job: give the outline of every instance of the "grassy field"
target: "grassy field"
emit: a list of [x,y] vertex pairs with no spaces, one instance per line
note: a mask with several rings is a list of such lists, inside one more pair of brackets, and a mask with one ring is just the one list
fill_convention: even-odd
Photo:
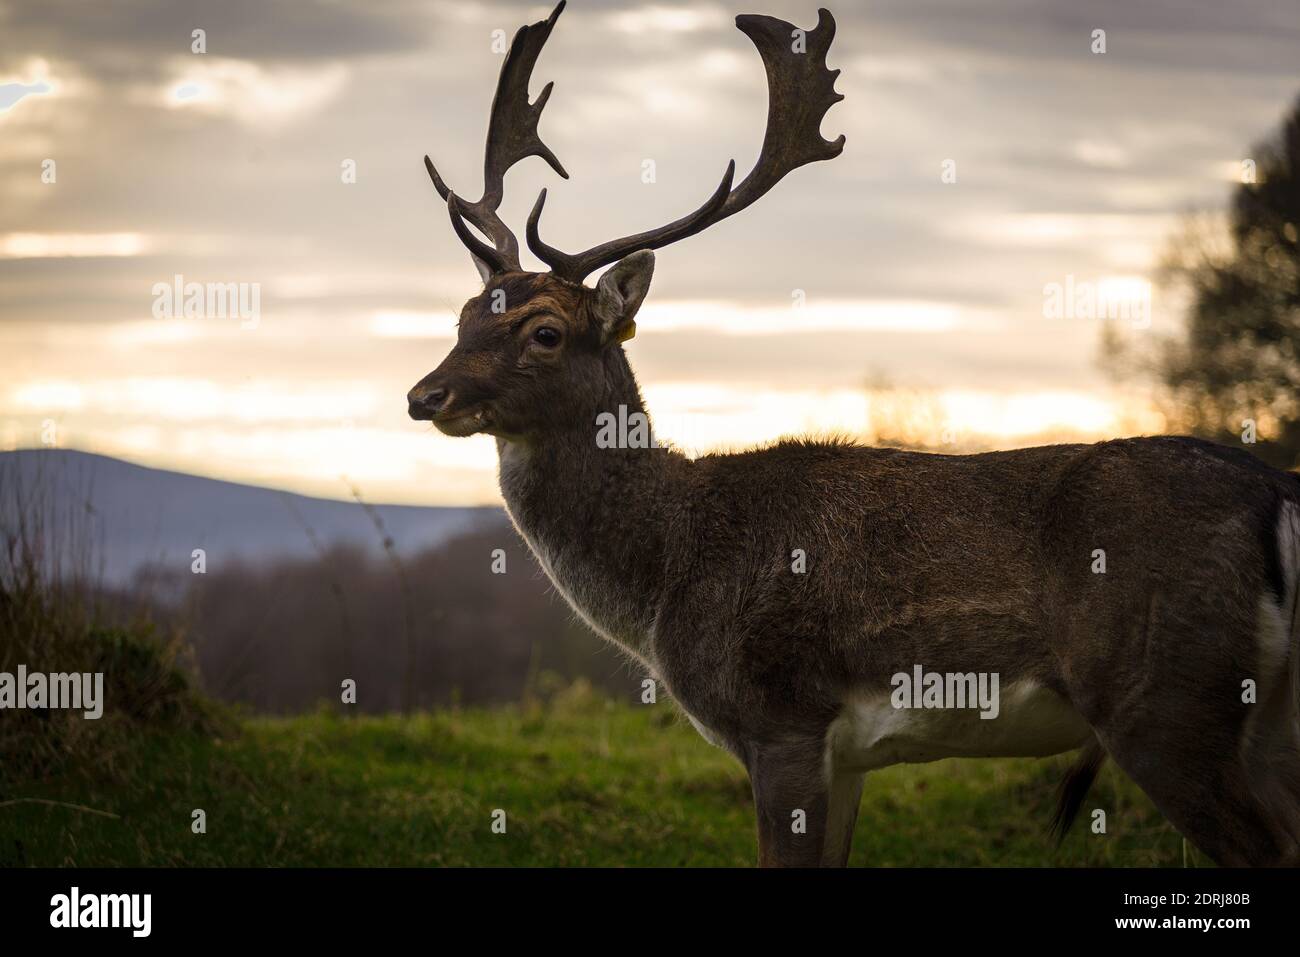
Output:
[[[234,865],[257,866],[388,865],[748,866],[755,860],[754,824],[746,778],[735,760],[704,743],[666,704],[642,707],[615,705],[580,690],[543,705],[495,710],[450,710],[413,717],[344,718],[324,713],[297,718],[245,720],[237,733],[216,739],[184,731],[142,734],[112,769],[61,776],[0,796],[0,865]],[[1138,790],[1112,768],[1103,773],[1069,839],[1058,850],[1046,834],[1057,782],[1069,761],[1061,759],[957,761],[889,769],[869,776],[851,858],[855,866],[1047,865],[1182,866],[1184,843]],[[1091,834],[1086,815],[1097,806],[1107,811],[1107,835]],[[191,812],[206,810],[206,834],[191,833]],[[495,809],[506,811],[506,834],[492,833]]]

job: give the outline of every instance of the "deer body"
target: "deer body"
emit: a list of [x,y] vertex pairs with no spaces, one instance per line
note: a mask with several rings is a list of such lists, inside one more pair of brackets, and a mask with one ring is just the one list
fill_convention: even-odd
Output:
[[[547,20],[521,29],[502,69],[489,135],[483,200],[466,205],[427,167],[486,285],[462,310],[456,347],[408,396],[411,415],[455,437],[485,432],[497,437],[502,492],[512,520],[557,588],[592,627],[636,658],[665,686],[705,737],[742,760],[753,784],[761,863],[790,865],[846,863],[865,772],[891,764],[954,756],[1045,755],[1083,748],[1057,817],[1067,827],[1104,756],[1115,760],[1184,834],[1223,863],[1288,863],[1300,859],[1300,477],[1266,467],[1247,453],[1192,439],[1159,437],[955,457],[794,439],[757,451],[689,458],[659,447],[606,448],[596,440],[599,417],[646,412],[624,348],[649,287],[657,249],[743,209],[794,167],[836,155],[844,141],[823,141],[816,126],[837,95],[823,60],[835,25],[824,10],[803,54],[785,50],[792,25],[768,17],[737,19],[762,53],[770,87],[769,128],[756,169],[733,191],[734,163],[703,207],[666,227],[569,255],[549,247],[536,235],[541,200],[529,220],[528,244],[553,270],[534,274],[519,267],[517,242],[496,216],[504,171],[522,156],[539,155],[564,172],[535,131],[550,85],[529,104],[527,76],[564,3]],[[582,284],[587,272],[614,263],[593,288]]]
[[[739,753],[756,716],[770,711],[774,727],[787,730],[796,719],[781,712],[812,713],[829,750],[877,767],[893,742],[916,741],[901,760],[930,760],[951,755],[1052,754],[1080,746],[1090,734],[1080,718],[1062,705],[1033,590],[1034,572],[1016,552],[1014,533],[995,554],[971,544],[985,540],[987,513],[964,516],[958,529],[950,495],[934,503],[940,522],[922,513],[913,488],[897,474],[909,456],[844,445],[799,443],[737,456],[715,456],[692,462],[671,449],[597,449],[591,440],[598,409],[642,409],[634,385],[605,395],[581,425],[532,444],[498,439],[501,489],[512,520],[555,585],[592,628],[639,660],[668,685],[705,736]],[[985,724],[973,713],[886,710],[891,678],[928,654],[938,668],[978,657],[1018,684],[1006,699],[1018,702],[1000,721]],[[813,667],[792,669],[805,680],[826,671],[795,697],[750,668],[749,655],[792,665],[796,642]],[[938,594],[916,594],[916,581],[899,579],[900,568],[923,580],[938,565],[949,586]],[[1010,533],[1017,519],[992,487],[988,497]],[[849,510],[842,491],[818,487],[825,482],[856,483]],[[555,489],[582,490],[583,508],[555,497]],[[813,557],[807,571],[791,571],[795,548]],[[954,481],[961,481],[962,457],[928,457],[949,463]],[[1005,570],[1005,580],[993,581],[980,571],[989,566]],[[830,612],[842,635],[808,611]],[[896,479],[875,478],[876,469],[895,473]],[[732,597],[718,608],[717,589]],[[754,480],[758,463],[769,473]],[[1014,718],[1030,719],[1012,731]]]

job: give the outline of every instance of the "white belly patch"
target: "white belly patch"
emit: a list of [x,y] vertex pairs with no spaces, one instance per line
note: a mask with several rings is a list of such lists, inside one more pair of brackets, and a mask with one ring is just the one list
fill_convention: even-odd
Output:
[[895,708],[888,692],[850,699],[827,732],[827,753],[836,771],[867,771],[899,763],[923,763],[950,757],[1042,757],[1077,748],[1087,741],[1092,731],[1080,715],[1064,698],[1032,681],[1019,681],[1001,690],[997,718],[982,719],[978,710],[969,708]]

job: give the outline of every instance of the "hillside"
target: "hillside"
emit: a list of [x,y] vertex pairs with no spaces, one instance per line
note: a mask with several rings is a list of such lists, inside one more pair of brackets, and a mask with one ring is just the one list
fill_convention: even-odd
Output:
[[[89,515],[89,535],[106,585],[123,586],[147,563],[188,570],[194,548],[206,550],[209,571],[237,561],[263,564],[282,559],[315,557],[312,535],[322,549],[349,544],[377,553],[383,546],[369,514],[354,501],[335,501],[140,466],[112,458],[72,450],[36,449],[0,453],[0,527],[11,524],[16,506],[12,490],[41,494],[56,515]],[[399,552],[410,554],[440,545],[453,537],[503,520],[502,509],[400,506],[376,504],[372,507]]]

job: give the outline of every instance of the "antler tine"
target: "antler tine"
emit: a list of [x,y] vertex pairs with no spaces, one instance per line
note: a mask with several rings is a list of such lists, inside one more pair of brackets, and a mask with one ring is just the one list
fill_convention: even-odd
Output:
[[530,250],[562,277],[579,283],[593,271],[639,249],[657,249],[701,231],[749,206],[795,168],[812,162],[834,158],[843,150],[845,136],[827,142],[820,134],[820,124],[829,108],[844,97],[833,89],[840,71],[826,69],[826,56],[835,32],[835,21],[829,11],[820,8],[817,28],[802,34],[802,48],[796,46],[794,25],[777,18],[759,15],[741,15],[736,18],[737,27],[751,39],[763,60],[767,77],[769,100],[767,124],[763,143],[756,166],[734,191],[729,188],[735,161],[729,167],[723,186],[699,210],[666,226],[602,244],[579,254],[565,254],[542,242],[536,229],[545,197],[544,189],[529,218],[527,236]]
[[[493,273],[505,271],[500,249],[485,243],[471,232],[465,221],[465,205],[455,194],[449,191],[447,195],[447,205],[450,218],[454,231],[473,256],[489,265]],[[516,269],[517,267],[517,241],[516,243]]]
[[[553,89],[553,82],[548,82],[534,103],[528,102],[528,85],[537,59],[566,3],[561,0],[546,20],[520,27],[502,66],[491,108],[484,158],[484,193],[478,201],[472,202],[456,197],[439,174],[429,156],[424,157],[426,169],[440,197],[447,202],[454,227],[462,242],[495,273],[520,269],[518,240],[496,213],[503,197],[505,173],[516,163],[531,155],[541,156],[561,177],[568,179],[568,174],[552,151],[542,142],[537,128],[541,113]],[[491,239],[491,247],[474,237],[465,220]]]

